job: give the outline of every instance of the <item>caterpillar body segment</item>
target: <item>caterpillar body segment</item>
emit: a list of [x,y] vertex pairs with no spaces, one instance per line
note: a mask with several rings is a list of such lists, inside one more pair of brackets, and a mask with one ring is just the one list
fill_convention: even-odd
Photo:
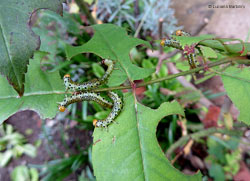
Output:
[[197,68],[196,64],[194,63],[196,63],[195,54],[187,54],[186,57],[187,55],[188,62],[190,66],[191,69]]
[[73,92],[71,96],[69,97],[66,96],[64,100],[60,103],[59,104],[59,111],[64,112],[67,106],[71,104],[76,102],[87,101],[94,101],[105,107],[112,108],[111,112],[110,113],[105,120],[93,120],[93,124],[96,128],[97,127],[107,128],[109,124],[111,124],[115,119],[121,111],[123,106],[122,99],[114,92],[110,91],[109,90],[108,95],[112,101],[112,103],[105,99],[106,98],[101,97],[99,93],[92,92],[94,89],[105,83],[106,83],[114,68],[115,63],[111,60],[106,59],[101,62],[104,64],[108,67],[104,75],[99,79],[92,80],[87,82],[82,83],[84,84],[79,84],[71,80],[70,75],[68,74],[67,73],[64,77],[64,84],[66,88],[66,90],[72,90]]
[[177,40],[172,40],[174,39],[169,40],[165,39],[167,40],[162,40],[161,44],[162,46],[166,46],[174,48],[181,50],[183,50],[182,46],[180,44]]
[[100,79],[96,79],[86,82],[85,82],[81,84],[75,83],[77,82],[72,81],[69,74],[66,74],[64,77],[64,84],[66,88],[66,90],[72,90],[74,92],[79,92],[84,91],[93,90],[93,89],[98,87],[106,82],[111,74],[114,68],[114,62],[111,60],[105,59],[104,61],[103,59],[103,64],[104,64],[108,67],[106,72],[105,73]]
[[122,100],[115,92],[109,91],[108,94],[108,96],[112,99],[113,103],[113,107],[110,113],[107,117],[106,119],[102,120],[93,120],[93,124],[96,128],[97,127],[107,128],[109,124],[111,124],[119,114],[121,112],[123,105]]
[[74,94],[69,97],[65,97],[65,99],[61,102],[59,107],[59,111],[64,112],[66,107],[71,104],[73,103],[85,101],[94,101],[103,106],[104,107],[112,108],[113,107],[113,103],[100,96],[99,94],[92,92],[79,92],[81,93]]
[[102,84],[106,83],[111,74],[113,70],[115,65],[114,61],[107,59],[103,60],[102,63],[106,65],[108,67],[105,73],[100,79],[100,83]]
[[176,31],[171,35],[182,36],[192,36],[190,34],[182,30],[178,30]]
[[86,82],[85,82],[81,84],[79,84],[71,80],[70,76],[65,76],[70,74],[66,74],[64,77],[64,84],[66,88],[66,90],[70,90],[74,92],[87,91],[92,89],[95,88],[99,87],[101,85],[100,81],[99,81],[96,79]]

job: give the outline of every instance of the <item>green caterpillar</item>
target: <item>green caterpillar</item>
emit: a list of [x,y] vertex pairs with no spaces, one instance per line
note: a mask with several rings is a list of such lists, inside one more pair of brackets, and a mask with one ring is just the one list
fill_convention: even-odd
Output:
[[111,60],[106,59],[102,62],[107,66],[108,66],[107,70],[103,76],[99,79],[95,79],[84,83],[83,84],[79,84],[72,81],[69,74],[66,74],[64,77],[64,84],[66,88],[66,90],[72,90],[73,92],[77,92],[84,91],[93,90],[93,89],[98,87],[106,82],[111,74],[114,68],[114,62]]
[[177,40],[172,40],[174,39],[169,40],[165,39],[167,40],[162,40],[165,42],[161,43],[161,45],[175,48],[181,50],[183,50],[182,46],[180,44]]
[[178,30],[176,31],[171,35],[182,36],[192,36],[190,34],[182,30]]
[[[179,42],[174,38],[173,38],[169,40],[165,39],[163,39],[160,44],[163,46],[173,47],[174,48],[184,51],[184,50]],[[196,54],[194,53],[190,54],[185,54],[188,60],[189,66],[190,64],[191,69],[196,68],[196,63],[195,65],[196,60],[195,58]],[[177,30],[177,31],[172,34],[172,35],[181,36],[190,36],[190,34],[186,32],[181,30]]]
[[59,110],[62,112],[64,112],[67,106],[73,103],[85,101],[94,101],[105,107],[112,108],[114,104],[100,96],[100,94],[99,93],[89,92],[81,92],[79,93],[74,94],[69,97],[65,97],[65,99],[60,103]]
[[97,127],[107,128],[109,124],[110,124],[115,121],[113,120],[118,116],[122,109],[123,106],[122,99],[118,96],[119,95],[111,91],[110,92],[109,90],[108,95],[113,101],[113,106],[112,110],[106,119],[102,120],[93,120],[93,124],[96,128]]

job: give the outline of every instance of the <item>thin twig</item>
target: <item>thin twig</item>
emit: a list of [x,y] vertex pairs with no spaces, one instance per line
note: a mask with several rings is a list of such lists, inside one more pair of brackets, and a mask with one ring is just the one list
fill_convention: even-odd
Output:
[[[223,59],[219,61],[208,64],[206,67],[197,67],[197,68],[182,72],[178,73],[179,74],[174,74],[159,78],[149,81],[138,84],[136,87],[143,87],[151,84],[173,79],[177,77],[183,76],[195,73],[205,69],[217,66],[223,64],[229,63],[233,61],[233,60],[237,60],[237,57],[229,57],[224,59]],[[115,90],[127,89],[131,89],[131,86],[115,86],[117,87],[102,88],[98,88],[92,91],[96,92],[99,92]],[[250,60],[249,61],[250,63]]]
[[[208,64],[209,65],[205,68],[206,67],[201,67],[178,73],[179,74],[175,74],[160,78],[138,84],[136,87],[143,87],[148,85],[166,80],[170,80],[178,77],[188,75],[193,73],[198,72],[204,69],[209,68],[223,64],[229,63],[233,60],[237,60],[237,57],[232,57],[234,58],[226,58],[220,61],[215,62]],[[118,86],[106,88],[98,88],[94,90],[91,91],[95,92],[99,92],[115,90],[129,89],[133,88],[130,85],[128,86]],[[29,94],[25,94],[25,96],[41,95],[52,94],[49,92],[37,92],[35,93]],[[72,94],[73,92],[54,91],[53,94]],[[6,97],[0,97],[0,99],[15,98],[17,97],[15,96],[10,96]],[[247,61],[250,63],[250,60]]]
[[[194,91],[198,91],[198,89],[191,83],[187,81],[185,77],[178,77],[177,80],[185,87],[187,87],[193,89]],[[202,105],[208,108],[212,105],[214,104],[209,100],[201,93],[201,97],[199,101]],[[179,73],[179,69],[178,71],[177,69],[173,63],[169,62],[167,64],[168,69],[172,72],[170,73],[174,73],[173,74]]]
[[216,66],[227,63],[231,62],[233,60],[230,58],[226,58],[220,61],[215,62],[208,64],[208,66],[206,67],[197,67],[197,68],[182,72],[178,73],[179,74],[174,74],[164,77],[153,80],[139,84],[138,86],[144,86],[155,83],[163,81],[172,79],[177,77],[182,76],[188,75],[193,73],[198,72],[207,68],[208,67],[208,68]]
[[160,52],[160,55],[158,57],[158,63],[156,67],[156,72],[154,73],[158,74],[162,65],[163,61],[169,58],[170,58],[175,55],[179,52],[179,50],[175,50],[171,52],[166,54],[165,53],[161,54]]
[[141,21],[137,29],[136,30],[135,35],[134,33],[134,37],[137,37],[141,29],[143,24],[144,24],[144,22],[146,19],[148,15],[152,9],[153,6],[154,8],[154,6],[157,1],[158,0],[155,0],[151,5],[147,12],[145,12],[144,16],[143,16]]
[[89,22],[91,25],[96,24],[96,21],[93,17],[89,11],[89,10],[86,4],[83,0],[75,0],[75,1],[79,7],[80,9],[86,16],[89,21]]
[[[163,38],[163,30],[162,32],[163,27],[163,23],[164,19],[163,18],[159,18],[158,27],[158,36],[160,40]],[[162,47],[159,43],[160,54],[164,53],[163,52],[163,45]]]
[[135,0],[134,5],[134,15],[136,19],[135,25],[135,29],[137,29],[139,25],[139,23],[137,19],[138,15],[139,17],[140,11],[139,4],[139,0]]
[[209,23],[209,19],[208,18],[204,18],[204,20],[203,24],[200,25],[197,29],[192,35],[195,36],[199,34],[207,25]]
[[219,120],[224,120],[224,118],[225,114],[230,112],[230,109],[232,105],[233,105],[231,100],[230,100],[228,96],[225,96],[223,105],[221,107],[220,115],[219,116]]

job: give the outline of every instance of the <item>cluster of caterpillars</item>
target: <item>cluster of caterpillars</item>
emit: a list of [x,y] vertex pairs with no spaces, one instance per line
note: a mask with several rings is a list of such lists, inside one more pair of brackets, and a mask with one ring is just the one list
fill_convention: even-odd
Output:
[[[177,41],[173,36],[172,38],[168,40],[169,39],[164,39],[161,41],[161,45],[164,46],[172,47],[180,50],[184,51],[184,50],[179,41]],[[196,54],[194,53],[184,53],[186,56],[191,69],[196,68],[196,60],[195,58]],[[190,34],[182,30],[178,30],[176,31],[171,35],[182,36],[190,36]]]
[[123,106],[122,99],[115,92],[109,91],[108,90],[108,95],[113,102],[111,102],[107,100],[98,93],[93,92],[93,90],[106,83],[114,68],[114,62],[111,60],[106,59],[101,62],[104,64],[108,67],[104,75],[99,79],[92,80],[81,84],[75,83],[77,82],[72,81],[69,74],[64,75],[64,84],[66,88],[66,91],[70,90],[74,93],[69,97],[66,96],[59,106],[59,111],[64,112],[67,106],[71,104],[76,102],[89,101],[94,101],[101,105],[105,107],[112,108],[112,110],[105,120],[93,120],[93,125],[96,127],[102,127],[107,128],[108,125],[114,121],[121,111]]

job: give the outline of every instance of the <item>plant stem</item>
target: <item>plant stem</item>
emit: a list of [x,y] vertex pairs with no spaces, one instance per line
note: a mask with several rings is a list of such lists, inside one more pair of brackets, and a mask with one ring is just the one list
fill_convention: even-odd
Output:
[[[177,77],[182,76],[188,75],[193,73],[198,72],[204,69],[214,67],[223,64],[231,62],[234,60],[237,60],[241,58],[242,57],[230,57],[223,59],[220,61],[214,62],[209,64],[205,67],[200,67],[186,71],[164,77],[160,78],[145,82],[139,84],[135,87],[141,87],[146,86],[151,84],[156,83],[167,80],[173,79]],[[131,86],[115,86],[117,87],[102,88],[98,88],[92,91],[97,92],[107,91],[116,90],[127,89],[131,89]],[[249,61],[250,63],[250,60]]]
[[148,15],[154,6],[156,4],[157,0],[155,0],[151,5],[149,9],[147,10],[143,16],[141,21],[137,29],[136,30],[135,35],[134,33],[134,37],[137,37],[138,36],[143,24],[144,24],[144,22],[146,19]]
[[[163,23],[164,19],[163,18],[159,18],[158,27],[158,38],[161,40],[163,37],[163,29],[162,31],[163,27]],[[161,55],[163,52],[163,46],[159,45],[161,47],[159,47]]]
[[243,132],[239,130],[231,130],[223,128],[209,128],[205,130],[202,130],[198,132],[188,135],[185,136],[180,138],[178,141],[171,145],[169,149],[167,150],[166,155],[169,159],[170,158],[172,153],[173,153],[175,149],[181,146],[186,144],[190,139],[197,140],[203,137],[205,137],[215,133],[219,133],[234,136],[241,136]]
[[79,7],[82,12],[86,15],[88,20],[89,20],[89,22],[91,25],[96,24],[96,21],[93,17],[89,11],[89,10],[86,4],[83,0],[75,0],[75,1]]
[[[160,78],[138,84],[136,87],[141,87],[155,83],[161,82],[161,81],[173,79],[177,77],[183,76],[197,72],[206,68],[209,68],[223,64],[231,62],[234,60],[239,60],[243,58],[241,57],[231,57],[227,58],[226,58],[220,61],[214,62],[209,64],[205,67],[200,67],[186,71],[175,74]],[[129,85],[127,86],[118,86],[106,88],[98,88],[90,91],[96,92],[99,92],[117,90],[127,89],[131,89],[133,88]],[[72,94],[75,92],[69,92],[71,91],[66,92],[62,91],[55,91],[51,93],[44,92],[46,93],[35,93],[25,94],[25,96],[38,95],[58,94]],[[0,95],[0,99],[4,99],[16,97],[17,96],[13,96],[1,97]],[[247,60],[250,64],[250,60],[246,59],[246,62]]]
[[[135,0],[134,3],[134,15],[136,19],[138,18],[136,17],[138,17],[140,13],[139,2],[138,1],[140,0]],[[139,25],[139,22],[140,21],[136,20],[135,25],[135,29],[137,29]]]

